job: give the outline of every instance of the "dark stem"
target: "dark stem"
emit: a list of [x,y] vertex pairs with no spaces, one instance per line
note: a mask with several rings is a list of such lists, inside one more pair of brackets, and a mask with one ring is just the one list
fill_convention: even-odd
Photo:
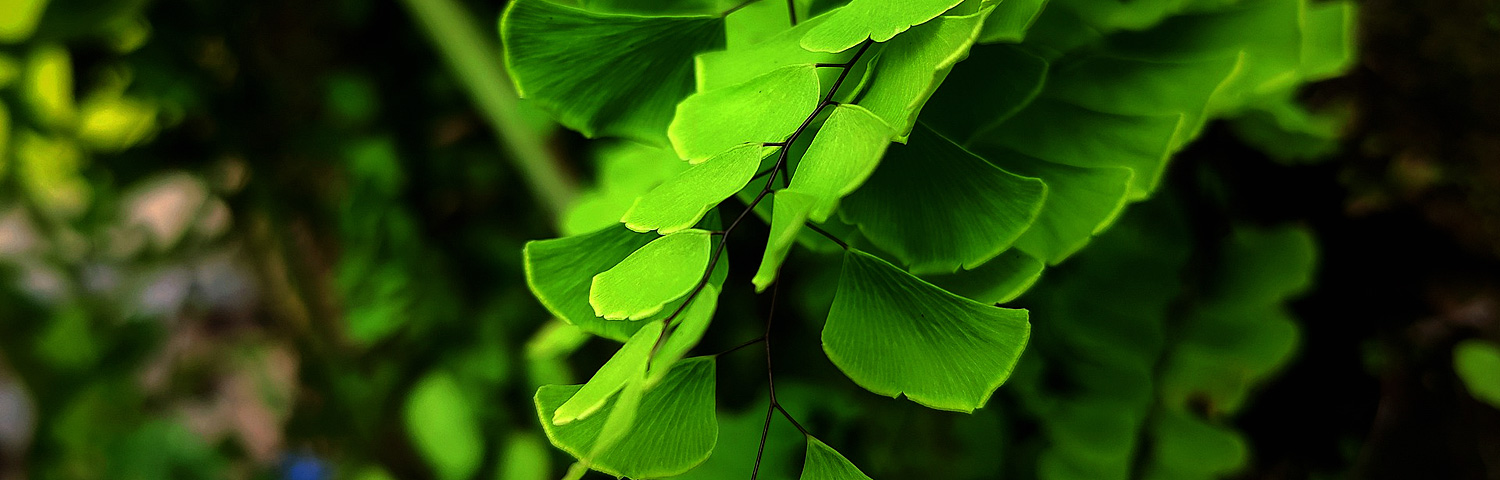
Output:
[[787,0],[787,4],[790,20],[791,26],[795,27],[798,23],[795,4],[795,0]]
[[749,340],[727,350],[712,355],[715,357],[718,357],[726,355],[766,340],[764,336]]
[[849,249],[849,245],[834,235],[824,230],[811,222],[806,222],[805,225],[812,230],[839,245],[842,249],[847,250]]

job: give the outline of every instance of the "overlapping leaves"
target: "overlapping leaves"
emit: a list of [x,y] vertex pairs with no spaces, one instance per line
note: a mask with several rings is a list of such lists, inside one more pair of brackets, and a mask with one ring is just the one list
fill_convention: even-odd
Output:
[[[584,9],[520,0],[510,8],[501,27],[520,90],[554,109],[563,123],[589,135],[628,137],[661,146],[637,157],[676,165],[632,177],[630,187],[612,188],[609,175],[587,205],[600,231],[527,246],[528,279],[540,300],[559,317],[592,333],[625,342],[619,353],[582,387],[545,387],[538,395],[539,412],[553,442],[596,470],[635,478],[679,472],[702,458],[697,440],[651,464],[618,456],[641,446],[619,439],[660,427],[644,405],[683,409],[702,401],[677,398],[677,370],[691,367],[695,379],[711,360],[690,360],[665,370],[689,351],[708,327],[725,269],[710,252],[732,233],[692,230],[729,196],[744,199],[771,225],[766,248],[752,282],[761,291],[774,283],[790,251],[819,223],[845,251],[841,278],[823,333],[825,353],[846,375],[868,390],[944,410],[971,411],[982,406],[1011,372],[1030,335],[1026,312],[993,306],[1026,292],[1047,266],[1065,261],[1112,225],[1128,205],[1153,195],[1170,158],[1198,135],[1208,121],[1277,104],[1264,115],[1298,116],[1289,96],[1296,84],[1336,72],[1348,64],[1347,10],[1340,4],[1309,5],[1305,0],[1249,0],[1230,7],[1214,2],[1067,0],[1047,1],[854,0],[796,25],[769,28],[764,4],[747,7],[727,23],[713,2],[675,2],[671,8],[644,11],[621,2],[584,2]],[[1099,404],[1050,405],[1066,420],[1047,425],[1058,444],[1102,442],[1141,427],[1141,420],[1096,422],[1064,412],[1114,411]],[[810,436],[802,478],[866,478],[842,456]],[[1152,425],[1166,437],[1234,446],[1215,426],[1164,414]],[[1149,334],[1134,345],[1089,345],[1102,363],[1160,346]],[[1044,454],[1039,469],[1087,476],[1101,471],[1056,452]],[[1121,407],[1135,412],[1149,391],[1120,390]],[[1101,313],[1084,304],[1054,305],[1071,319]],[[1226,386],[1221,400],[1232,405],[1244,391]],[[1161,465],[1169,465],[1177,444],[1163,443]],[[1127,371],[1100,385],[1119,385],[1141,372]],[[1120,296],[1152,295],[1121,287]],[[1173,373],[1208,379],[1209,371]],[[1233,447],[1217,458],[1233,464]],[[616,214],[624,226],[601,224]],[[1203,335],[1235,335],[1232,328]]]

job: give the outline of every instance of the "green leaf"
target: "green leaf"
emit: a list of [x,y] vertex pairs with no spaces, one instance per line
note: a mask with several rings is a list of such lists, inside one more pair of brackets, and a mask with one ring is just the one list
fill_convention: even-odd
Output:
[[527,282],[537,299],[553,314],[564,321],[591,333],[624,342],[644,323],[609,321],[600,318],[595,314],[590,302],[590,291],[593,277],[614,267],[634,252],[658,237],[654,235],[635,233],[618,224],[591,233],[554,239],[528,242],[523,251]]
[[885,44],[874,64],[874,74],[867,88],[857,103],[884,120],[898,132],[897,141],[904,141],[915,123],[918,113],[955,64],[966,58],[986,18],[994,10],[988,8],[970,15],[954,17],[943,16],[914,28]]
[[775,150],[756,144],[744,144],[730,149],[675,176],[636,200],[621,220],[630,229],[642,232],[657,230],[663,235],[692,227],[712,208],[742,189],[753,178],[762,159]]
[[631,380],[640,378],[646,369],[648,358],[662,333],[662,325],[658,322],[652,322],[636,332],[569,400],[561,405],[554,413],[551,421],[556,425],[563,425],[596,413],[609,397],[620,391]]
[[1013,152],[1003,148],[978,145],[976,151],[995,164],[1019,174],[1041,179],[1048,187],[1047,200],[1032,226],[1015,243],[1016,247],[1051,264],[1057,264],[1079,250],[1114,221],[1127,204],[1132,171],[1126,168],[1085,168],[1052,163]]
[[596,445],[608,419],[623,409],[616,400],[608,401],[601,413],[564,425],[554,425],[549,420],[550,414],[581,387],[551,385],[540,387],[535,398],[537,411],[546,434],[554,445],[572,455],[590,468],[612,475],[641,479],[667,477],[683,473],[706,460],[716,443],[718,428],[715,415],[715,363],[712,357],[701,357],[680,362],[654,387],[644,392],[637,408],[622,414],[632,416],[629,429],[608,448],[597,450]]
[[980,35],[979,42],[984,43],[1021,43],[1031,27],[1041,15],[1049,0],[1005,0],[999,2],[994,12],[986,22]]
[[898,2],[891,2],[884,0],[853,0],[848,4],[828,14],[830,18],[802,38],[801,43],[806,50],[825,52],[840,52],[853,47],[868,39],[877,42],[884,42],[914,26],[922,24],[937,17],[962,2],[962,0],[909,0]]
[[515,0],[508,6],[499,26],[506,51],[506,61],[521,96],[534,99],[557,116],[559,122],[590,137],[619,136],[656,144],[666,144],[664,134],[678,102],[692,92],[692,57],[698,53],[724,47],[724,20],[718,16],[661,17],[595,13],[542,0]]
[[466,479],[472,476],[482,463],[484,442],[472,407],[455,381],[447,373],[435,372],[428,375],[416,384],[406,404],[405,413],[406,426],[417,449],[433,467],[438,478],[448,480]]
[[641,320],[661,311],[666,304],[689,293],[699,281],[709,264],[712,242],[709,232],[701,230],[687,230],[661,237],[642,247],[608,270],[593,276],[589,292],[589,301],[596,315],[609,320]]
[[[800,23],[795,27],[783,30],[775,35],[752,44],[742,45],[731,44],[728,49],[700,54],[695,59],[696,83],[698,91],[704,92],[741,84],[782,67],[823,63],[842,63],[852,56],[852,52],[840,54],[810,51],[802,48],[799,41],[806,32],[827,20],[828,16],[820,16]],[[824,83],[831,83],[838,73],[838,69],[823,69],[818,72]],[[787,21],[783,6],[776,13],[776,20],[783,23]]]
[[757,292],[763,292],[777,277],[780,267],[796,241],[816,200],[814,197],[791,190],[780,190],[772,196],[773,210],[766,249],[756,273],[752,280]]
[[813,140],[794,173],[789,189],[815,198],[809,217],[812,221],[823,222],[834,212],[840,199],[856,190],[874,171],[894,134],[893,130],[879,118],[864,108],[854,105],[840,104],[832,112]]
[[1454,349],[1454,369],[1472,396],[1476,399],[1487,403],[1496,408],[1500,408],[1500,347],[1492,343],[1472,339],[1461,342]]
[[871,243],[892,254],[916,273],[951,273],[961,268],[972,269],[999,255],[1029,228],[1042,208],[1048,191],[1042,181],[1009,173],[958,146],[925,126],[918,125],[907,145],[893,147],[865,184],[846,199],[840,212],[844,221],[854,223]]
[[673,329],[667,333],[667,339],[661,343],[661,347],[649,365],[646,380],[648,386],[657,384],[678,361],[685,357],[689,351],[699,343],[709,327],[716,309],[719,292],[718,288],[712,284],[704,287],[703,291],[689,304],[675,320]]
[[[1166,162],[1172,152],[1176,132],[1183,119],[1182,114],[1151,116],[1110,114],[1046,98],[1035,101],[1007,121],[976,138],[970,145],[981,143],[1005,147],[1020,153],[1050,162],[1079,167],[1125,167],[1133,171],[1130,193],[1132,199],[1145,198],[1159,182]],[[1090,132],[1080,136],[1074,132]]]
[[861,471],[841,454],[821,441],[811,436],[807,436],[807,450],[802,472],[798,480],[872,480]]
[[563,234],[570,235],[592,232],[619,223],[621,218],[628,212],[638,198],[689,168],[689,164],[683,163],[669,147],[657,147],[623,140],[606,144],[595,152],[598,182],[595,188],[582,194],[567,212],[563,224]]
[[657,0],[646,2],[635,0],[582,0],[581,6],[589,11],[643,15],[716,15],[733,6],[736,0]]
[[968,412],[983,406],[1014,369],[1031,331],[1026,311],[988,306],[954,295],[917,278],[880,259],[852,249],[846,254],[837,292],[821,337],[826,355],[853,381],[874,393],[894,397],[904,394],[915,402],[935,409]]
[[818,106],[820,92],[819,79],[814,65],[794,65],[780,68],[733,86],[693,94],[680,103],[667,132],[679,157],[698,163],[739,145],[781,142],[787,139]]
[[971,270],[960,270],[951,274],[924,276],[922,278],[945,290],[985,304],[1001,304],[1013,300],[1029,289],[1040,278],[1045,266],[1044,262],[1018,249],[1011,249]]
[[1049,66],[1046,60],[1013,46],[1002,45],[980,46],[971,49],[969,59],[954,66],[942,85],[928,102],[929,115],[921,117],[921,121],[937,131],[961,144],[967,144],[977,133],[993,129],[1029,104],[1041,92],[1046,81]]

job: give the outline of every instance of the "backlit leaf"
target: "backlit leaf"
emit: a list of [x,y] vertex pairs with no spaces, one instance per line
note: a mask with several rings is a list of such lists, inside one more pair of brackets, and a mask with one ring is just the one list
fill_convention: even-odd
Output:
[[692,227],[713,207],[736,193],[751,180],[764,157],[775,150],[756,144],[744,144],[728,150],[669,179],[637,200],[621,219],[629,229],[644,232],[657,230],[663,235]]
[[553,112],[561,123],[590,137],[617,136],[658,144],[666,144],[665,133],[677,103],[693,91],[692,59],[695,54],[724,47],[724,20],[718,16],[661,17],[597,13],[540,0],[516,0],[509,5],[501,21],[501,34],[505,45],[507,65],[522,96],[533,99]]
[[875,63],[873,77],[857,103],[884,120],[898,132],[897,141],[904,141],[915,123],[918,113],[954,65],[968,56],[969,48],[974,42],[985,19],[993,10],[988,8],[978,13],[956,17],[943,16],[911,29],[886,43]]
[[866,253],[851,249],[846,255],[838,289],[822,334],[825,353],[849,378],[873,393],[894,397],[903,394],[915,402],[936,409],[969,412],[984,405],[995,390],[1009,377],[1028,339],[1030,330],[1026,311],[989,306],[949,293]]
[[645,371],[649,355],[662,333],[662,325],[658,322],[652,322],[639,330],[603,365],[596,371],[592,378],[554,412],[552,422],[557,425],[562,425],[591,415],[599,410],[608,398],[620,390],[631,380],[640,378]]
[[844,220],[856,224],[867,239],[880,248],[893,254],[915,273],[951,273],[961,268],[972,269],[998,255],[1027,230],[1042,209],[1047,190],[1042,181],[1004,171],[920,124],[913,132],[909,144],[892,147],[879,167],[861,188],[845,199],[841,212]]
[[825,221],[836,209],[840,199],[856,190],[874,171],[894,134],[890,126],[864,108],[852,105],[841,104],[836,107],[818,132],[793,175],[789,190],[808,195],[815,199],[808,218],[817,222]]
[[802,472],[798,480],[871,480],[861,471],[841,454],[821,441],[811,436],[806,436],[807,448]]
[[883,0],[853,0],[848,4],[830,13],[830,18],[801,39],[802,46],[808,50],[826,52],[840,52],[851,48],[868,39],[877,42],[884,42],[914,26],[922,24],[937,17],[962,2],[962,0],[906,0],[899,2],[890,2]]
[[781,265],[795,243],[815,202],[815,198],[792,190],[781,190],[772,196],[773,210],[766,250],[756,273],[752,280],[758,292],[764,291],[776,279]]
[[1495,344],[1479,340],[1467,340],[1458,344],[1454,350],[1454,365],[1455,371],[1473,397],[1500,410],[1500,349]]
[[588,332],[623,342],[645,324],[638,322],[609,321],[598,317],[589,302],[592,277],[617,265],[635,251],[658,237],[650,234],[642,234],[630,231],[620,223],[591,233],[546,240],[528,242],[523,251],[528,285],[537,298],[553,315]]
[[638,320],[646,318],[662,310],[665,305],[689,293],[698,282],[708,265],[712,244],[710,232],[700,230],[688,230],[661,237],[642,247],[608,270],[593,277],[589,292],[589,301],[596,315],[609,320]]
[[[546,434],[554,445],[571,454],[588,467],[607,474],[639,479],[667,477],[683,473],[706,460],[716,443],[718,428],[715,416],[715,363],[712,357],[701,357],[680,362],[655,386],[644,392],[637,407],[622,414],[617,400],[608,401],[599,414],[563,426],[550,423],[551,413],[577,391],[581,386],[548,385],[540,388],[535,397],[537,411]],[[632,416],[628,429],[609,447],[598,451],[595,447],[609,418],[618,414]]]
[[698,163],[739,145],[785,141],[818,106],[820,91],[818,76],[813,65],[792,65],[774,70],[737,85],[693,94],[679,104],[669,129],[669,136],[679,157]]

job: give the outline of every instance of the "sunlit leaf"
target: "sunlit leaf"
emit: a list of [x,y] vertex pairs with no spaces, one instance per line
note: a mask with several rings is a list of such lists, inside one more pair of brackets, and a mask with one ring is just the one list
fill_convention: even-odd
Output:
[[822,334],[824,350],[835,365],[857,384],[875,393],[893,397],[904,395],[917,403],[936,409],[968,412],[983,406],[996,389],[1009,377],[1031,333],[1026,311],[984,305],[946,292],[866,253],[851,249],[846,255],[838,289]]
[[764,157],[775,150],[756,144],[744,144],[730,149],[669,179],[637,200],[621,219],[629,229],[644,232],[657,230],[664,235],[692,227],[713,207],[736,193],[751,180]]
[[22,98],[31,108],[32,114],[45,125],[56,127],[68,125],[74,121],[77,109],[74,94],[73,66],[69,51],[60,46],[51,44],[36,47],[27,58],[22,86]]
[[811,436],[806,436],[807,448],[803,468],[798,480],[871,480],[867,476],[841,454],[821,441]]
[[880,248],[891,253],[915,273],[950,273],[961,268],[972,269],[1001,253],[1028,229],[1041,210],[1047,193],[1046,186],[1038,179],[1019,176],[1000,169],[920,124],[913,132],[909,144],[894,146],[865,184],[846,199],[841,210],[844,220],[856,224],[867,239]]
[[785,141],[818,106],[820,90],[818,76],[813,65],[794,65],[776,69],[740,84],[694,94],[679,104],[669,130],[671,141],[679,156],[695,164],[739,145],[778,142]]
[[959,17],[940,17],[910,30],[893,39],[884,46],[875,62],[872,79],[857,103],[884,120],[897,131],[897,140],[904,140],[911,130],[921,109],[954,65],[968,56],[969,49],[976,39],[980,28],[993,9],[986,8],[981,12]]
[[695,54],[724,47],[724,22],[720,16],[660,17],[597,13],[540,0],[517,0],[509,4],[501,22],[501,34],[506,48],[507,64],[522,97],[532,98],[555,113],[559,122],[588,136],[618,136],[664,145],[666,128],[671,121],[676,104],[693,90],[692,59]]
[[709,232],[701,230],[687,230],[661,237],[640,248],[613,267],[593,277],[588,297],[595,314],[609,320],[640,320],[659,312],[668,303],[689,293],[698,282],[709,264],[712,242]]
[[776,279],[782,263],[795,243],[812,208],[816,199],[811,196],[799,193],[794,190],[781,190],[772,195],[773,211],[766,249],[752,282],[758,292],[763,291]]
[[851,48],[868,39],[877,42],[884,42],[914,26],[922,24],[937,17],[962,2],[962,0],[910,0],[894,3],[881,0],[853,0],[848,4],[830,13],[827,21],[807,33],[801,40],[802,46],[808,50],[826,52],[840,52]]
[[662,325],[658,322],[652,322],[639,330],[603,365],[594,373],[593,377],[555,411],[551,420],[556,425],[563,425],[591,415],[599,410],[607,399],[624,388],[627,382],[641,377],[646,368],[648,356],[662,334]]
[[[726,50],[704,53],[695,58],[696,83],[698,91],[709,91],[740,84],[785,66],[824,63],[839,63],[847,60],[852,53],[840,54],[810,51],[802,48],[799,42],[804,33],[825,21],[829,17],[823,16],[805,21],[790,29],[784,29],[775,35],[753,44],[739,46],[732,44]],[[838,73],[837,69],[823,69],[818,72],[824,82],[830,82]],[[784,7],[779,7],[776,13],[776,21],[786,23]],[[769,1],[760,3],[775,4]]]
[[808,218],[818,223],[827,220],[837,207],[840,199],[856,190],[874,171],[894,134],[893,130],[879,118],[861,107],[842,104],[836,107],[818,132],[793,175],[789,190],[808,195],[815,199]]
[[626,341],[643,323],[605,320],[596,316],[590,302],[590,290],[593,277],[615,266],[638,249],[655,239],[656,235],[635,233],[618,224],[591,233],[553,239],[528,242],[523,251],[528,285],[539,301],[557,317],[586,331],[620,341]]
[[618,141],[607,144],[596,151],[597,182],[594,188],[584,192],[569,209],[563,221],[563,234],[570,235],[587,233],[617,224],[638,198],[689,167],[668,147],[656,147],[629,141]]
[[616,416],[616,400],[608,401],[599,414],[561,426],[550,423],[550,414],[581,387],[552,385],[540,387],[536,395],[536,407],[544,429],[552,444],[571,454],[588,467],[611,475],[642,479],[667,477],[683,473],[707,459],[716,442],[718,430],[715,414],[715,363],[711,356],[680,361],[656,386],[644,392],[635,411],[622,414],[634,416],[628,430],[608,448],[596,452],[595,447],[609,417]]
[[[718,287],[711,282],[682,311],[674,320],[672,329],[668,331],[666,340],[661,343],[660,348],[650,360],[646,380],[648,386],[658,383],[678,361],[685,357],[692,348],[696,346],[703,337],[711,323],[716,309],[719,295]],[[722,278],[716,282],[722,283]]]

